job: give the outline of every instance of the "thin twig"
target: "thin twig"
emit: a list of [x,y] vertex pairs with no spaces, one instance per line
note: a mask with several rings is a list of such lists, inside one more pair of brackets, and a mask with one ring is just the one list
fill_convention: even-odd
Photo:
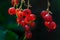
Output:
[[47,11],[49,11],[50,4],[49,0],[46,2],[48,2],[47,7]]

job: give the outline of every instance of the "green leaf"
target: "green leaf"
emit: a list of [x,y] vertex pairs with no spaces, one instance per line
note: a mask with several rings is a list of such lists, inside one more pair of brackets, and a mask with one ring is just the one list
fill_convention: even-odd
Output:
[[0,40],[5,40],[5,35],[6,37],[7,30],[3,31],[4,30],[0,30]]
[[10,22],[12,23],[8,23],[6,27],[7,29],[11,30],[12,29],[17,30],[24,31],[24,30],[20,24],[18,27],[18,24],[14,22]]
[[8,23],[6,28],[9,29],[13,29],[18,27],[17,23],[13,22],[9,23]]
[[18,36],[13,32],[12,31],[8,31],[6,35],[6,36],[5,40],[18,40]]

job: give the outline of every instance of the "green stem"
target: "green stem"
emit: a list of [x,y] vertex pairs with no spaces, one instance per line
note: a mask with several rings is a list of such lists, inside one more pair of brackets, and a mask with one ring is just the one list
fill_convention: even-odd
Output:
[[48,2],[47,11],[49,11],[50,4],[49,0],[46,2]]
[[21,3],[19,8],[22,9],[23,1],[24,0],[21,0]]
[[30,7],[29,0],[28,0],[28,4],[27,8],[29,8]]

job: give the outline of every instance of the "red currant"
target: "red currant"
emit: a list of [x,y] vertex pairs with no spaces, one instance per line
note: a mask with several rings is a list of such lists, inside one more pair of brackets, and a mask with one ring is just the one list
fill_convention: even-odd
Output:
[[47,21],[52,21],[52,16],[50,14],[46,14],[44,17],[44,20]]
[[27,25],[25,25],[25,31],[30,31],[30,27]]
[[52,22],[45,21],[44,25],[50,30],[52,30],[56,29],[56,23],[52,21]]
[[36,20],[36,16],[33,14],[28,15],[25,19],[25,21],[27,24],[31,22],[32,21]]
[[23,11],[19,10],[21,11],[17,11],[17,14],[18,18],[23,18]]
[[31,10],[29,9],[24,9],[23,12],[24,12],[24,16],[26,16],[30,14],[31,14]]
[[43,19],[45,15],[49,13],[46,11],[42,11],[40,15],[42,16]]
[[11,15],[15,15],[16,13],[16,9],[13,7],[12,7],[8,9],[8,13]]
[[52,21],[53,22],[50,22],[49,26],[50,24],[50,29],[54,30],[55,28],[56,30],[56,23]]
[[31,28],[34,28],[35,26],[35,22],[31,22],[30,24]]
[[26,24],[24,20],[23,20],[19,23],[24,27],[26,26]]
[[25,23],[27,23],[28,24],[31,20],[27,17],[24,19]]
[[13,6],[20,4],[19,3],[19,1],[17,0],[12,0],[11,2]]
[[32,33],[30,32],[25,32],[26,38],[28,39],[32,38]]
[[16,19],[18,24],[20,24],[23,19],[22,18],[18,18]]
[[30,14],[29,18],[31,18],[29,19],[34,21],[36,18],[36,16],[34,14]]
[[50,22],[46,21],[45,20],[44,25],[47,27],[49,27]]

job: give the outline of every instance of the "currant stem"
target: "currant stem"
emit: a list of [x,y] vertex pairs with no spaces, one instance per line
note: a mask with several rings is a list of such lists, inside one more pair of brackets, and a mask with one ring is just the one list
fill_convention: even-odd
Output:
[[49,0],[46,2],[48,2],[47,9],[48,12],[49,10],[50,4]]
[[21,0],[21,3],[19,8],[22,9],[22,6],[24,2],[24,0]]
[[22,8],[22,0],[21,0],[20,9]]
[[30,7],[29,0],[28,1],[27,5],[28,3],[27,8],[29,8]]
[[50,14],[54,14],[50,11],[49,12]]
[[27,7],[28,9],[33,6],[30,5],[30,1],[28,0]]

